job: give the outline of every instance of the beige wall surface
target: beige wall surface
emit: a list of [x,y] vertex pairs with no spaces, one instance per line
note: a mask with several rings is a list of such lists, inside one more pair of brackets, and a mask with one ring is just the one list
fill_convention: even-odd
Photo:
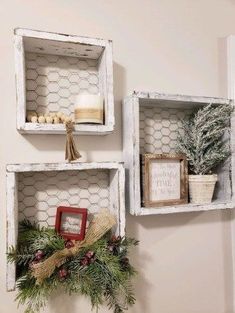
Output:
[[[122,142],[121,99],[134,90],[142,90],[212,96],[226,96],[226,62],[225,37],[235,33],[235,0],[229,0],[105,0],[0,0],[0,109],[0,239],[0,313],[24,312],[14,301],[15,293],[5,293],[6,262],[5,258],[6,224],[5,167],[6,163],[26,162],[62,162],[64,157],[64,136],[20,135],[16,129],[16,107],[14,69],[13,28],[22,27],[57,32],[107,38],[114,41],[114,86],[116,121],[116,129],[113,134],[105,137],[78,137],[79,147],[85,161],[122,160]],[[140,313],[232,313],[232,279],[229,211],[223,212],[190,213],[161,216],[137,217],[127,216],[127,233],[140,239],[140,247],[133,252],[133,261],[139,271],[139,275],[135,282],[137,303],[129,312]],[[84,298],[55,295],[45,312],[56,313],[90,312],[90,305]],[[101,308],[100,313],[108,311]]]

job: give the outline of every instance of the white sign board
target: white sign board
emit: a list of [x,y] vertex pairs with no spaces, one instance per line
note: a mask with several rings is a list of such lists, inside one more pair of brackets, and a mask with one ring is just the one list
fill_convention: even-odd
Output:
[[180,199],[180,160],[169,160],[171,159],[163,160],[159,159],[157,160],[153,160],[150,163],[149,173],[150,183],[150,191],[149,189],[150,197],[150,201],[159,201]]
[[61,225],[61,230],[64,232],[74,234],[80,233],[81,229],[82,216],[79,214],[70,214],[64,213],[62,214]]

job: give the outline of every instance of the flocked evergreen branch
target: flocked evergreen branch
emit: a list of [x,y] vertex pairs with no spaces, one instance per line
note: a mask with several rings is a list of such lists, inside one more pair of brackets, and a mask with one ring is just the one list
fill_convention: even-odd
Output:
[[50,285],[47,281],[41,285],[40,286],[35,283],[35,278],[31,277],[30,273],[28,273],[18,279],[17,282],[18,293],[16,297],[17,302],[18,300],[18,305],[26,305],[26,308],[25,313],[35,313],[39,312],[41,308],[45,307],[46,303],[54,289],[56,288],[56,285],[53,278],[50,281]]
[[58,250],[63,249],[64,245],[64,239],[56,234],[55,230],[53,228],[45,227],[39,227],[36,223],[32,223],[28,220],[24,220],[20,222],[19,226],[19,233],[20,235],[18,240],[18,244],[19,246],[24,245],[22,246],[27,246],[28,249],[34,252],[40,250],[44,250],[44,253],[50,253],[55,250]]
[[229,132],[230,123],[230,119],[233,108],[231,105],[218,105],[208,104],[191,115],[190,120],[183,120],[182,123],[183,130],[179,134],[177,142],[177,149],[179,153],[185,154],[188,160],[190,172],[194,174],[208,174],[221,163],[230,155],[230,142],[224,138],[225,134]]
[[8,262],[13,263],[11,262],[16,262],[19,266],[23,265],[27,265],[28,263],[34,259],[34,255],[30,249],[28,247],[24,246],[19,248],[10,247],[7,255]]

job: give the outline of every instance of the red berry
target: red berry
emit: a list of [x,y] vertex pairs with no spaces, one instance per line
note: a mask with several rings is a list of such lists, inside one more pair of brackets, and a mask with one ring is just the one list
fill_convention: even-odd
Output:
[[93,257],[94,256],[94,252],[93,251],[89,251],[86,253],[86,257],[89,259]]
[[113,245],[109,245],[108,248],[108,249],[111,253],[112,251],[113,253],[114,247]]
[[86,257],[85,257],[82,259],[80,264],[83,266],[87,266],[89,263],[89,259]]
[[114,234],[111,238],[111,241],[114,242],[118,239],[117,238]]
[[68,249],[69,249],[73,247],[74,247],[74,243],[70,240],[69,240],[65,243],[65,247]]
[[44,252],[42,250],[38,250],[35,254],[35,259],[39,261],[44,257]]
[[63,268],[59,270],[59,277],[62,279],[66,278],[68,274],[68,271],[64,268]]
[[116,244],[120,243],[122,238],[120,237],[122,236],[117,236],[113,235],[111,238],[111,243]]

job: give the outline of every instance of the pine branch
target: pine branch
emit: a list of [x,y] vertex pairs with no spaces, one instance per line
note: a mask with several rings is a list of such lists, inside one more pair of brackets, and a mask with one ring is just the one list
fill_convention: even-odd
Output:
[[39,225],[35,222],[31,222],[30,220],[25,219],[19,222],[19,233],[26,232],[30,230],[34,230],[39,231],[40,229]]
[[47,227],[41,227],[37,225],[26,220],[25,220],[20,223],[20,229],[18,243],[19,246],[24,245],[28,246],[31,250],[35,252],[38,250],[44,250],[45,253],[51,252],[56,250],[60,250],[64,248],[64,246],[65,242],[63,238],[57,235],[54,229]]
[[9,251],[7,255],[7,259],[9,263],[11,263],[16,262],[19,266],[23,265],[25,266],[31,261],[34,259],[34,254],[32,254],[32,252],[28,247],[24,246],[25,247],[20,247],[19,249],[12,247],[9,248]]
[[[128,238],[114,237],[109,233],[89,247],[81,249],[79,253],[75,256],[68,258],[66,262],[62,267],[55,270],[55,272],[40,285],[36,284],[35,278],[31,276],[31,271],[29,265],[30,261],[35,261],[35,251],[43,249],[44,257],[50,256],[53,252],[64,248],[64,239],[62,238],[51,229],[47,227],[43,228],[26,220],[21,223],[21,230],[19,234],[19,242],[17,248],[10,247],[8,257],[9,262],[15,261],[17,264],[18,277],[17,282],[18,292],[16,300],[21,304],[27,305],[25,313],[39,313],[40,309],[45,307],[48,299],[53,291],[58,287],[62,287],[67,294],[75,294],[79,293],[85,295],[90,299],[92,307],[98,309],[106,300],[110,308],[115,312],[123,313],[130,305],[134,304],[135,300],[130,279],[136,273],[126,257],[129,247],[137,245],[138,241]],[[95,256],[93,260],[85,265],[82,262],[87,255],[89,251]],[[61,278],[60,274],[61,268],[66,269],[67,273],[66,278]],[[115,247],[115,250],[111,251],[108,246],[112,243]]]

